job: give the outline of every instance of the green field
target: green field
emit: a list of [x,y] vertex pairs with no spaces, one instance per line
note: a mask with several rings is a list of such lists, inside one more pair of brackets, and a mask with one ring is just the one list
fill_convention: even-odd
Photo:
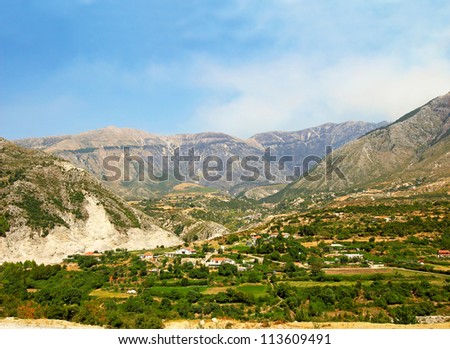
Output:
[[209,287],[207,286],[183,286],[185,287],[179,286],[154,286],[149,288],[145,289],[147,291],[151,294],[155,296],[160,296],[173,295],[177,293],[181,296],[186,296],[188,292],[192,291],[199,292],[203,292]]
[[117,292],[99,289],[92,291],[89,295],[93,297],[100,298],[123,299],[125,299],[130,297],[131,295],[125,292]]
[[253,285],[243,285],[239,286],[217,287],[208,287],[202,292],[205,294],[217,294],[221,292],[225,292],[229,289],[233,289],[242,292],[252,294],[256,297],[261,297],[267,294],[267,290],[268,286],[266,285],[257,284]]
[[267,292],[268,286],[264,285],[242,285],[235,288],[239,291],[247,293],[252,294],[256,297],[261,297],[267,294]]

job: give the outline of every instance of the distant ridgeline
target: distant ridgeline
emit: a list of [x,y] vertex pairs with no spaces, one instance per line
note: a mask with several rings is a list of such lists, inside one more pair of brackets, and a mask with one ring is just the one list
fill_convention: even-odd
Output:
[[[315,160],[310,163],[315,165],[326,153],[327,146],[335,149],[387,123],[346,122],[339,124],[330,123],[295,132],[270,132],[258,134],[246,140],[219,133],[207,133],[166,136],[160,136],[133,129],[111,127],[69,136],[23,139],[15,142],[21,146],[43,150],[66,159],[76,166],[87,170],[106,183],[117,193],[128,199],[144,198],[159,196],[170,191],[181,182],[190,182],[221,191],[237,194],[256,187],[290,182],[292,177],[299,176],[304,170],[304,159],[309,156]],[[175,169],[177,161],[173,158],[177,154],[181,157],[180,174]],[[190,155],[196,163],[190,166],[185,159]],[[169,175],[162,180],[152,178],[160,177],[165,170]],[[270,162],[270,174],[265,162]],[[263,191],[255,195],[270,195]],[[206,167],[211,168],[209,172],[204,171]]]

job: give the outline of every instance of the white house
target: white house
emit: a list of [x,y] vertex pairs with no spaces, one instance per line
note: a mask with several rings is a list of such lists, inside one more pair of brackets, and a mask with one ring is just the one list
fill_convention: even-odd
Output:
[[155,255],[154,257],[153,253],[149,252],[147,252],[145,253],[139,257],[143,260],[151,260],[155,259]]
[[206,264],[207,266],[212,267],[217,267],[223,264],[227,264],[226,263],[234,265],[236,264],[234,260],[227,258],[211,258]]
[[348,254],[345,254],[343,255],[350,259],[361,259],[363,258],[363,254],[359,254],[355,253],[351,254],[352,253]]
[[178,255],[189,255],[196,254],[196,250],[193,249],[188,247],[189,248],[184,248],[180,249],[175,252]]
[[336,249],[341,249],[345,247],[341,244],[335,243],[334,243],[330,245],[331,248]]
[[375,269],[380,268],[384,268],[385,266],[383,263],[379,263],[369,262],[369,267]]

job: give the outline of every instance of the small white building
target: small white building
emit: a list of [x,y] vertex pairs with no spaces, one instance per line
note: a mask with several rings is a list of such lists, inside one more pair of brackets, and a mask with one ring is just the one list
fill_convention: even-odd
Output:
[[383,263],[379,263],[369,262],[369,267],[375,269],[385,268],[385,265]]
[[175,254],[180,255],[189,255],[196,254],[196,250],[193,249],[188,247],[189,248],[183,248],[176,251]]
[[350,254],[345,254],[343,255],[350,259],[361,259],[363,258],[363,254],[353,253],[348,253]]
[[133,289],[129,290],[128,289],[127,294],[137,294],[137,291]]
[[345,247],[341,244],[335,243],[334,243],[330,245],[331,248],[336,249],[341,249]]
[[155,257],[152,252],[147,252],[142,255],[139,257],[143,260],[154,260],[155,258]]
[[206,264],[206,266],[213,267],[217,267],[222,265],[223,264],[230,264],[234,265],[236,264],[234,260],[227,258],[211,258]]

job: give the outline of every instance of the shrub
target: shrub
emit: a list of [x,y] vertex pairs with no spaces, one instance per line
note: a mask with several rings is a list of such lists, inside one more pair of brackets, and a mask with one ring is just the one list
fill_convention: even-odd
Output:
[[162,319],[158,317],[154,316],[144,315],[140,315],[136,317],[135,324],[134,328],[139,329],[159,329],[163,328],[163,326]]
[[394,323],[397,324],[414,324],[417,322],[416,317],[412,309],[404,306],[401,306],[394,309],[393,312]]
[[228,276],[237,275],[237,267],[234,265],[227,263],[225,263],[221,265],[218,270],[218,274],[222,276]]
[[10,228],[10,226],[6,217],[5,216],[0,214],[0,237],[2,237],[6,236],[6,232],[8,232]]

